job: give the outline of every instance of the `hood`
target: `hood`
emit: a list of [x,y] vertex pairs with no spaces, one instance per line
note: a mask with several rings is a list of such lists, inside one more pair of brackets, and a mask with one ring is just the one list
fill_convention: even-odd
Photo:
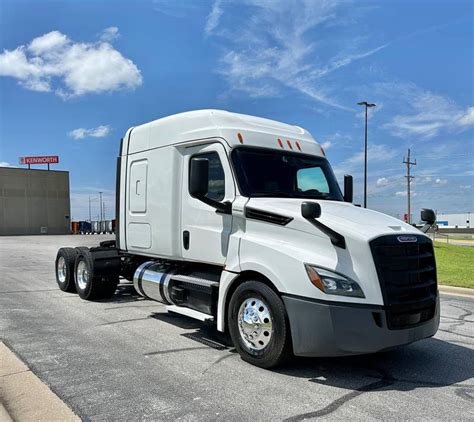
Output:
[[422,232],[398,219],[376,211],[359,207],[349,203],[336,201],[302,199],[300,198],[250,198],[246,205],[246,207],[269,212],[294,219],[286,225],[286,227],[316,235],[323,236],[327,236],[316,228],[308,221],[301,216],[301,204],[304,202],[314,202],[320,204],[321,208],[321,216],[318,220],[340,234],[351,237],[358,238],[362,240],[369,241],[377,237],[384,235],[401,233],[402,234],[415,234],[420,235]]

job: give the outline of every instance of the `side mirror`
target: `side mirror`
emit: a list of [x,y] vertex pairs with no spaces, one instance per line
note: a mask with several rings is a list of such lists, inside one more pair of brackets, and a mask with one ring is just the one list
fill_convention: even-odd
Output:
[[421,212],[421,220],[426,223],[431,225],[435,223],[436,221],[436,217],[435,212],[431,209],[422,209]]
[[352,175],[345,175],[344,178],[344,201],[347,202],[352,203],[353,201],[353,179]]
[[310,223],[316,227],[330,238],[332,244],[341,248],[344,249],[346,248],[346,244],[345,239],[343,236],[324,224],[317,220],[321,215],[321,207],[319,203],[309,202],[303,202],[301,205],[301,213],[303,218],[307,219]]
[[208,192],[209,166],[209,162],[208,159],[204,158],[195,157],[191,159],[189,175],[189,189],[191,196],[197,198],[201,198],[205,196]]
[[321,215],[321,208],[320,204],[312,202],[303,202],[301,206],[301,213],[304,219],[316,219],[320,217]]

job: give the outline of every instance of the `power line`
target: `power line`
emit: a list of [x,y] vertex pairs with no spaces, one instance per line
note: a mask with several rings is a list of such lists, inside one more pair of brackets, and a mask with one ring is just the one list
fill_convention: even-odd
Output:
[[410,161],[410,156],[411,152],[409,148],[407,158],[404,158],[403,163],[406,164],[407,170],[407,174],[405,177],[407,180],[407,213],[408,211],[407,218],[407,223],[411,225],[411,189],[410,191],[411,186],[411,182],[413,178],[415,177],[410,175],[411,166],[416,165],[416,158],[414,162]]

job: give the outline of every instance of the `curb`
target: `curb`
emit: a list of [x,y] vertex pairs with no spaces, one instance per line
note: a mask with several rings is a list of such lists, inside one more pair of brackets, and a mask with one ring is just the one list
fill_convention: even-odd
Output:
[[31,371],[28,367],[4,342],[0,340],[0,374],[1,384],[0,421],[51,421],[74,422],[80,421],[80,419],[52,390]]
[[438,287],[440,292],[444,294],[456,296],[469,297],[474,297],[474,289],[470,288],[464,288],[451,286],[439,285]]
[[0,420],[4,422],[13,422],[13,419],[12,419],[2,403],[0,403]]

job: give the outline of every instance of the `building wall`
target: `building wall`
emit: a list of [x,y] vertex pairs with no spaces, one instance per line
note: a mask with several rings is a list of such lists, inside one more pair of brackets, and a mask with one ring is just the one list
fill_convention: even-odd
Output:
[[0,168],[0,235],[52,234],[66,234],[70,232],[70,205],[69,172],[64,171],[32,170],[17,168]]
[[438,226],[443,227],[443,226],[465,228],[474,227],[473,220],[472,222],[471,215],[474,217],[474,213],[466,212],[467,213],[445,214],[437,214],[437,222]]

